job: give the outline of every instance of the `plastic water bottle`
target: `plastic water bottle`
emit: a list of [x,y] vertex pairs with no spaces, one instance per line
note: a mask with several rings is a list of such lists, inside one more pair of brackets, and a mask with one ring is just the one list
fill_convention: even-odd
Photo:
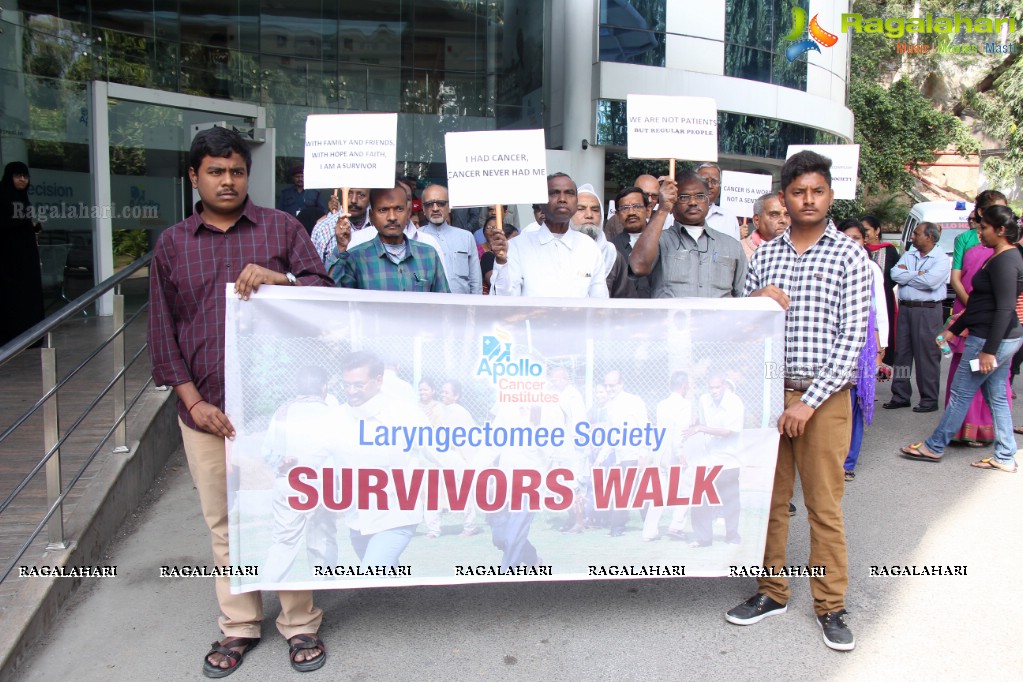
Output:
[[939,335],[936,337],[936,341],[943,356],[947,358],[951,356],[952,352],[950,347],[947,341],[945,340],[943,335]]

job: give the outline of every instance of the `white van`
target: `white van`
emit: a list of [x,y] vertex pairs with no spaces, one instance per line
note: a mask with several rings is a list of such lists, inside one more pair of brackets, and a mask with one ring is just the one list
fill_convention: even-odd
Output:
[[[902,235],[902,252],[913,249],[911,238],[915,227],[922,222],[931,222],[941,228],[941,235],[937,247],[946,252],[950,260],[953,254],[955,238],[970,228],[969,217],[974,208],[974,203],[963,201],[935,201],[918,203],[913,206],[905,223]],[[949,285],[947,291],[947,300],[954,299],[955,293]]]

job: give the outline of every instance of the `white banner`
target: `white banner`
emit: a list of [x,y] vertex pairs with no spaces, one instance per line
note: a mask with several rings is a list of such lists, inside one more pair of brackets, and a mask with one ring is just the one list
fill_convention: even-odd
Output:
[[721,185],[721,207],[729,209],[738,217],[753,217],[753,205],[759,197],[771,191],[773,184],[773,179],[772,175],[747,173],[726,170],[722,172]]
[[452,207],[486,206],[500,204],[530,204],[547,202],[547,171],[545,143],[543,129],[531,130],[451,132],[445,134],[445,144],[449,198]]
[[231,561],[233,590],[315,589],[483,582],[729,575],[732,567],[761,565],[778,443],[776,421],[782,410],[783,312],[767,299],[622,301],[502,299],[266,285],[246,303],[227,290],[226,410],[238,434],[228,443]]
[[339,114],[307,116],[306,125],[304,168],[304,187],[311,189],[327,189],[349,187],[372,188],[394,186],[396,155],[397,113],[383,114]]
[[628,138],[628,158],[633,159],[676,159],[706,161],[718,161],[717,128],[717,107],[714,98],[698,97],[643,95],[628,94],[627,101]]
[[792,145],[788,146],[787,159],[799,151],[808,150],[813,151],[829,158],[833,162],[830,170],[832,178],[832,187],[835,199],[844,200],[855,200],[857,183],[860,146],[856,144],[848,145]]

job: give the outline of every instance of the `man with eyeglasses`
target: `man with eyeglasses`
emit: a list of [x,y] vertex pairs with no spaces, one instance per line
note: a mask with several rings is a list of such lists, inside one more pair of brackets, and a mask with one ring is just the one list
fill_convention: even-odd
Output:
[[[645,190],[638,186],[622,189],[615,198],[616,214],[624,230],[613,238],[613,244],[627,264],[634,247],[649,219],[652,205]],[[651,289],[649,277],[635,277],[630,274],[629,298],[651,298]]]
[[470,294],[482,294],[482,274],[478,250],[472,234],[465,230],[453,227],[448,221],[450,216],[448,189],[441,184],[431,184],[422,193],[422,204],[427,218],[428,224],[419,229],[421,233],[431,236],[439,242],[444,256],[445,273],[451,293]]
[[707,184],[710,196],[710,202],[706,220],[707,225],[738,240],[746,236],[741,233],[739,223],[735,215],[720,206],[721,182],[721,168],[715,163],[702,163],[696,169],[696,174],[703,178]]
[[[685,172],[676,182],[666,177],[659,178],[661,187],[658,207],[634,246],[629,262],[632,274],[637,277],[650,276],[653,298],[690,297],[717,298],[741,296],[747,272],[747,260],[738,240],[707,226],[705,221],[709,208],[710,197],[706,180],[692,172]],[[671,210],[675,223],[666,230],[661,229]]]

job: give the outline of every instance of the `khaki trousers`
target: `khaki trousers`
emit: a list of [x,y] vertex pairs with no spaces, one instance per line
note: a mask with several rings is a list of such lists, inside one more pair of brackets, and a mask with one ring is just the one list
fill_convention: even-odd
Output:
[[[814,413],[801,436],[794,438],[781,434],[763,563],[767,567],[785,568],[789,521],[788,505],[793,493],[795,473],[799,472],[810,528],[810,566],[824,566],[826,576],[809,578],[816,615],[842,609],[848,584],[848,563],[843,521],[842,502],[844,491],[844,461],[847,455],[851,436],[851,403],[848,391],[842,390],[832,395]],[[787,579],[783,577],[758,578],[759,591],[782,605],[787,603],[791,595]],[[802,397],[803,391],[785,391],[785,408],[791,406]]]
[[[211,533],[214,566],[229,566],[228,515],[225,443],[223,438],[188,427],[178,418],[189,469],[195,486],[199,494],[202,512]],[[229,577],[216,577],[215,582],[216,595],[221,612],[219,626],[226,637],[259,638],[263,614],[261,593],[257,592],[231,594]],[[286,638],[305,633],[317,633],[322,619],[322,611],[313,605],[312,591],[280,591],[281,612],[276,621],[278,631]]]

